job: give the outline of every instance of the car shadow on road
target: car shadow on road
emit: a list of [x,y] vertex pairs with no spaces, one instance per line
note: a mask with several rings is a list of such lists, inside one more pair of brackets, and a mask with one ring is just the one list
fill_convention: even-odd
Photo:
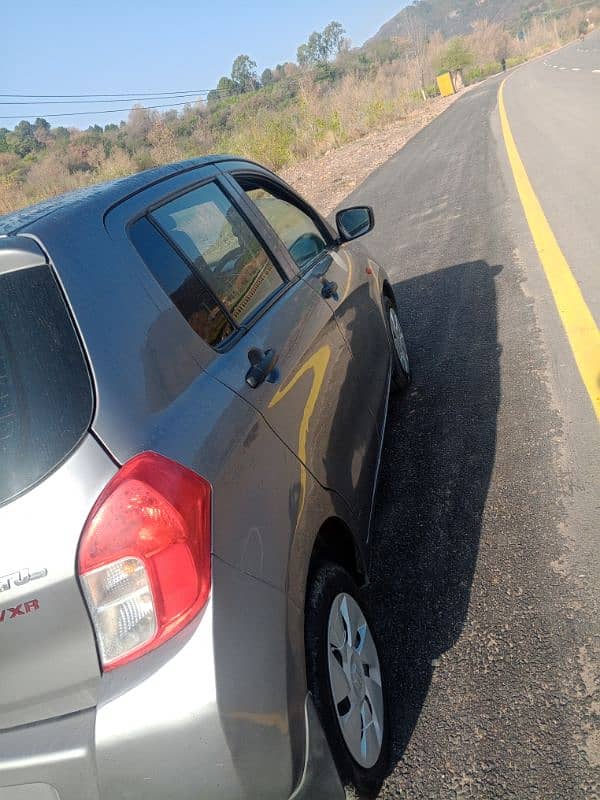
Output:
[[483,513],[494,464],[497,416],[501,393],[495,280],[501,267],[478,261],[456,265],[397,283],[394,288],[411,356],[414,384],[403,398],[392,401],[387,425],[372,532],[370,601],[388,681],[392,739],[390,772],[402,758],[425,703],[437,659],[457,641],[465,624],[479,545]]

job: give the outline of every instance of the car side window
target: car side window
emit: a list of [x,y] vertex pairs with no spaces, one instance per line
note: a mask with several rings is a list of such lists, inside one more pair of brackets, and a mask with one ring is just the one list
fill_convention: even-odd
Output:
[[247,195],[258,208],[285,245],[297,266],[301,269],[313,260],[328,247],[326,238],[313,219],[289,198],[261,185],[254,179],[247,180],[238,179]]
[[170,298],[193,330],[211,346],[218,346],[232,334],[234,329],[217,300],[154,225],[145,216],[132,225],[129,232],[130,238],[148,268],[164,291]]
[[235,323],[239,324],[282,287],[284,280],[273,262],[242,216],[221,189],[214,183],[208,183],[182,195],[154,210],[151,216],[168,238],[176,244],[211,291],[223,305]]

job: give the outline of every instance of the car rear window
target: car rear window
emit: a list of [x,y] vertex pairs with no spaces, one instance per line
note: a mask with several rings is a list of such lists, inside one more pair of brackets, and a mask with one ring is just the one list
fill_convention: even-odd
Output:
[[89,426],[93,409],[93,394],[84,356],[60,290],[49,266],[38,266],[0,274],[0,506],[34,485],[58,465],[76,445]]

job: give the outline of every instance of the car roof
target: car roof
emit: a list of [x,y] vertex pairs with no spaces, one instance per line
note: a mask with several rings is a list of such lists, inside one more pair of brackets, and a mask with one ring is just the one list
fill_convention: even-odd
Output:
[[5,215],[0,215],[0,235],[6,235],[27,229],[31,231],[37,221],[59,211],[68,213],[71,209],[76,213],[82,210],[82,206],[86,206],[89,211],[92,207],[102,215],[111,207],[117,203],[153,184],[183,172],[210,164],[231,160],[242,161],[239,157],[226,155],[214,155],[191,159],[150,169],[108,182],[97,184],[70,192]]

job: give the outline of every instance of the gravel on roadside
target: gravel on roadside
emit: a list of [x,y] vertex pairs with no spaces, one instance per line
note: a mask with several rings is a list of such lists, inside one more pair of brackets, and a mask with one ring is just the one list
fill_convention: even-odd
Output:
[[326,216],[371,173],[398,151],[416,134],[444,111],[465,92],[461,92],[449,97],[437,97],[431,100],[402,120],[387,124],[357,140],[333,149],[318,157],[314,157],[292,164],[279,171],[281,176],[302,196]]

